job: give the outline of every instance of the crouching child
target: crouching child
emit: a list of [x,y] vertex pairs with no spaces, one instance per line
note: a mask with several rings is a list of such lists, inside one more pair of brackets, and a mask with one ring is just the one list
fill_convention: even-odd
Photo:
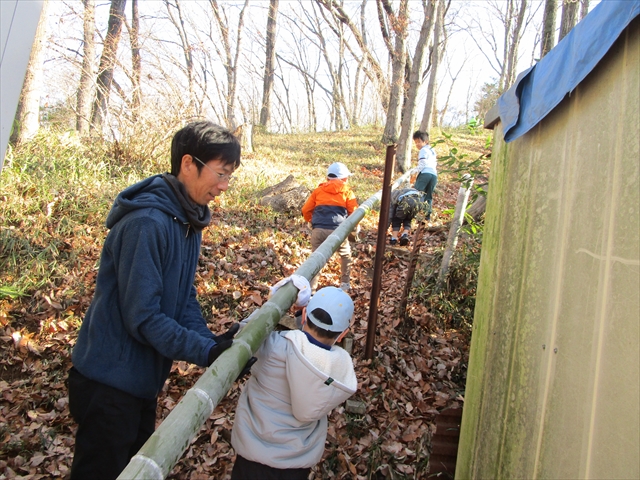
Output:
[[398,244],[398,235],[402,226],[403,231],[399,240],[401,246],[405,246],[409,243],[412,224],[413,219],[417,216],[420,211],[424,211],[426,206],[421,192],[414,188],[405,188],[394,190],[391,194],[391,199],[389,209],[389,220],[392,230],[390,242],[392,246]]
[[325,287],[315,293],[306,308],[302,329],[271,333],[256,354],[258,360],[252,369],[252,376],[247,382],[238,403],[231,440],[237,455],[232,474],[232,480],[279,479],[307,479],[313,466],[319,462],[323,456],[328,424],[327,414],[356,392],[357,381],[351,357],[345,350],[335,345],[348,331],[354,311],[354,304],[347,293],[335,287]]

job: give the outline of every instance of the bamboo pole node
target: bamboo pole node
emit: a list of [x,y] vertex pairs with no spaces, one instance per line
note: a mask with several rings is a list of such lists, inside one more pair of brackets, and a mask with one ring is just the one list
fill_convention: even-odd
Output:
[[237,344],[242,346],[246,348],[246,349],[251,355],[252,351],[251,346],[242,338],[234,338],[234,344]]
[[196,396],[197,396],[205,400],[209,405],[209,414],[210,416],[215,407],[213,400],[209,394],[205,391],[198,387],[194,386],[192,390]]
[[[330,255],[329,257],[319,250],[316,250],[311,254],[309,258],[316,256],[316,257],[320,257],[324,264],[325,263],[329,261]],[[329,236],[329,237],[333,236],[333,234]]]
[[[280,317],[285,313],[284,310],[282,310],[278,304],[273,302],[274,301],[269,300],[263,304],[263,308],[268,307],[274,308],[278,313],[280,316]],[[234,341],[236,340],[234,337]]]
[[[164,476],[162,470],[158,464],[151,458],[141,454],[137,454],[132,457],[131,462],[137,461],[146,465],[150,467],[152,472],[155,474],[155,479],[163,480]],[[149,473],[149,470],[145,470],[145,474]]]

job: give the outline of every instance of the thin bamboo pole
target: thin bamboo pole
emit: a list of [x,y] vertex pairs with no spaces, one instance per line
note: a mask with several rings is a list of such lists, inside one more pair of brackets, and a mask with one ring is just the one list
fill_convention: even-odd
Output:
[[[220,355],[216,361],[207,369],[193,387],[187,391],[181,400],[132,459],[117,479],[121,480],[136,480],[164,479],[170,472],[197,433],[220,401],[226,394],[246,363],[277,324],[286,311],[293,305],[297,295],[297,289],[292,283],[288,283],[277,291],[269,300],[242,322],[244,326],[235,338],[232,346]],[[361,205],[344,221],[298,269],[294,274],[303,276],[309,280],[319,273],[326,263],[366,214],[380,200],[382,189]],[[410,176],[411,170],[394,182],[392,189],[396,188]]]

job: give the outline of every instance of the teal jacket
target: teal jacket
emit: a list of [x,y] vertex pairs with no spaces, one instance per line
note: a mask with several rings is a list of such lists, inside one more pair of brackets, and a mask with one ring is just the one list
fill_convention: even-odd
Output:
[[209,350],[217,344],[202,315],[193,283],[201,246],[201,232],[192,228],[172,188],[159,174],[129,187],[119,194],[107,218],[108,233],[101,256],[94,297],[83,321],[72,355],[73,366],[84,376],[129,393],[137,397],[151,399],[157,397],[169,373],[173,360],[183,360],[206,367]]

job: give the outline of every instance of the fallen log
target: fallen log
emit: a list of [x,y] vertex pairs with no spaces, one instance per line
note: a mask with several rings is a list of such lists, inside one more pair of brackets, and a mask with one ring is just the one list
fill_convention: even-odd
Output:
[[259,204],[265,206],[269,206],[275,211],[282,213],[295,213],[300,214],[301,209],[310,194],[310,190],[305,186],[301,185],[294,179],[293,175],[289,175],[286,179],[257,193],[256,196],[259,200]]

